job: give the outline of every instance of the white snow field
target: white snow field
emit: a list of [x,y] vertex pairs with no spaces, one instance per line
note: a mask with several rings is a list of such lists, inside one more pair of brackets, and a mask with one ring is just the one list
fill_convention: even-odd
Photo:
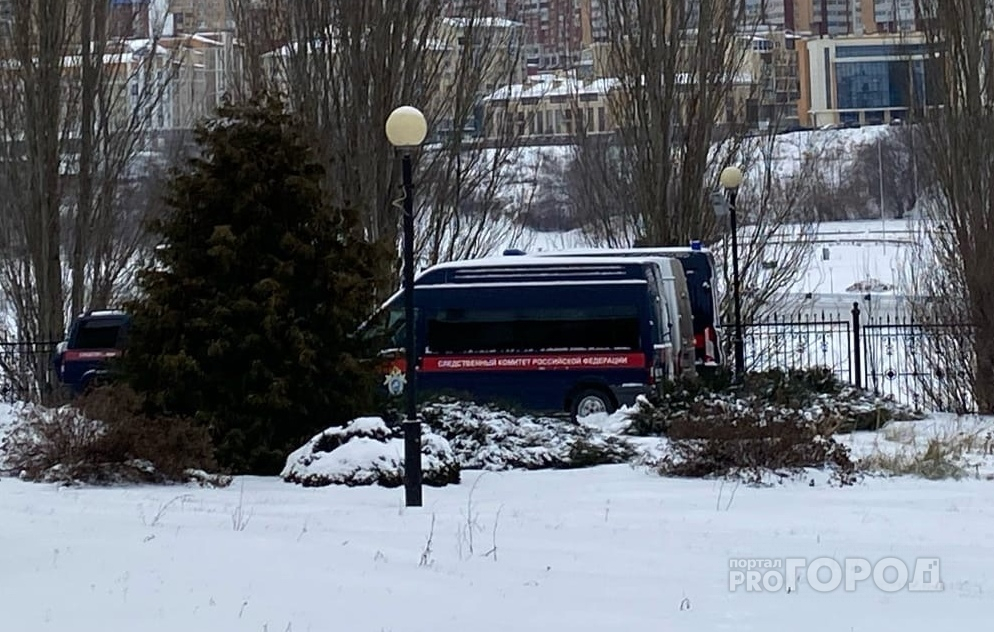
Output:
[[[424,508],[404,508],[403,489],[329,487],[306,488],[267,478],[239,478],[225,490],[195,487],[65,488],[0,478],[0,629],[20,632],[138,630],[146,632],[325,631],[485,632],[570,630],[819,632],[985,630],[994,588],[994,486],[989,481],[992,463],[978,439],[966,480],[933,482],[911,478],[869,478],[853,487],[835,488],[817,471],[800,481],[757,487],[714,481],[669,479],[625,465],[565,471],[463,473],[462,485],[426,489]],[[913,569],[916,558],[938,558],[941,591],[884,593],[870,578],[826,594],[813,589],[802,570],[791,593],[730,590],[730,567],[743,558],[805,559],[897,558]],[[990,433],[991,420],[934,419],[862,436],[853,442],[855,454],[891,453],[912,447],[942,433]]]

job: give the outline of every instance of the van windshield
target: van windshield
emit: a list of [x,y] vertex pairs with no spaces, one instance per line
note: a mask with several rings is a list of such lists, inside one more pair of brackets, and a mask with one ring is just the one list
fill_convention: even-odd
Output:
[[382,348],[398,348],[404,346],[404,311],[401,305],[395,302],[388,305],[372,316],[358,333],[359,338],[370,345],[378,345]]
[[703,253],[693,253],[678,257],[686,276],[695,333],[702,333],[706,327],[718,326],[715,304],[713,285],[713,268],[707,255]]
[[73,349],[110,349],[117,348],[119,342],[121,330],[124,324],[122,320],[114,320],[100,319],[98,320],[80,321],[69,346]]

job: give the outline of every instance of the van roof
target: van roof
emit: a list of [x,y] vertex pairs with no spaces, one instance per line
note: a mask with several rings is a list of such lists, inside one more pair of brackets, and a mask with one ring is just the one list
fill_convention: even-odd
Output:
[[126,317],[127,313],[122,310],[92,310],[80,314],[79,318],[108,318],[112,317],[117,318]]
[[[509,255],[445,262],[434,265],[418,273],[415,279],[415,284],[425,276],[440,270],[449,270],[503,268],[513,268],[578,266],[588,268],[609,265],[629,266],[634,265],[639,265],[640,261],[627,256],[593,258],[589,257],[555,257],[527,255]],[[380,304],[379,309],[383,309],[390,303],[402,295],[404,289],[400,289]],[[568,284],[569,280],[564,280],[559,283]],[[613,282],[605,279],[604,283]]]
[[434,270],[451,269],[502,267],[547,266],[553,265],[560,266],[569,266],[573,265],[586,267],[603,265],[607,264],[630,265],[637,262],[630,257],[619,256],[615,257],[604,256],[593,261],[590,257],[580,256],[558,256],[553,263],[550,256],[525,255],[510,255],[446,262],[434,265],[419,274],[418,278]]
[[646,247],[624,248],[578,248],[550,251],[541,251],[532,256],[541,257],[551,257],[564,258],[574,256],[607,253],[613,253],[644,254],[648,256],[655,254],[689,254],[698,253],[711,254],[711,250],[703,246],[696,249],[689,246],[669,246],[667,247]]

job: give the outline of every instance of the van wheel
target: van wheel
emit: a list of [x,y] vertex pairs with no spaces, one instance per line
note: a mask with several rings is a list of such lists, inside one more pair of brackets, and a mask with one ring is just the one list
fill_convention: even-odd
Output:
[[610,395],[603,390],[595,389],[588,389],[582,391],[575,396],[572,401],[572,419],[576,419],[594,414],[601,413],[612,414],[616,409]]
[[83,386],[81,391],[81,395],[91,395],[96,390],[109,385],[109,381],[102,376],[97,376],[89,379]]

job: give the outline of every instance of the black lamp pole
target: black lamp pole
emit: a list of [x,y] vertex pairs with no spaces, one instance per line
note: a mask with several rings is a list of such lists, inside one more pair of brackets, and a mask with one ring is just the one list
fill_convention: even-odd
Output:
[[405,150],[402,157],[402,176],[404,192],[403,243],[403,286],[405,301],[405,328],[406,338],[405,345],[406,417],[404,424],[405,457],[404,461],[406,506],[411,507],[421,507],[422,501],[421,425],[417,415],[417,378],[416,365],[417,359],[415,331],[414,268],[414,217],[413,194],[413,172],[410,152]]
[[728,188],[729,215],[732,247],[733,286],[734,324],[735,333],[734,338],[734,355],[735,381],[741,381],[744,375],[744,351],[741,309],[741,297],[737,231],[736,203],[737,197],[737,187]]

